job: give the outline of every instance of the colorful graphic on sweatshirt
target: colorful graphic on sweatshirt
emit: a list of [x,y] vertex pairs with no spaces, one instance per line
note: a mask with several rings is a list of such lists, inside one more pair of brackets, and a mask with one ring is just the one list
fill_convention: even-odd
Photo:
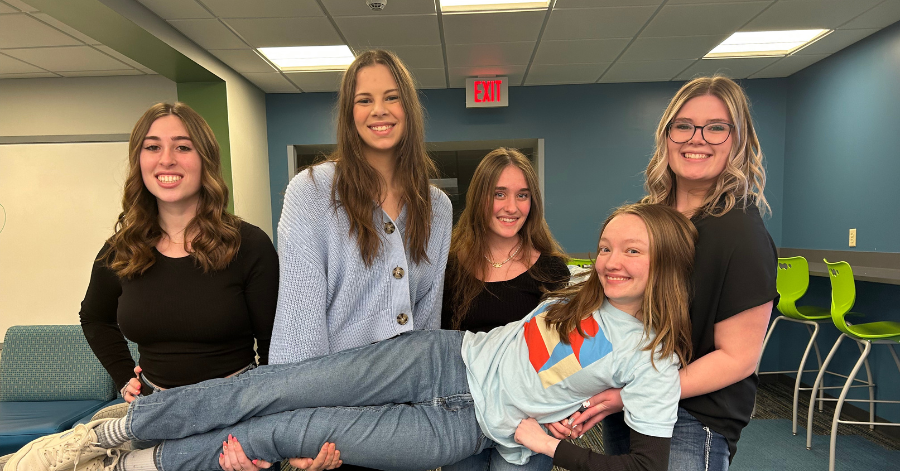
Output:
[[524,324],[524,337],[529,350],[529,360],[540,378],[545,389],[558,383],[602,358],[612,351],[612,345],[600,329],[596,320],[591,316],[581,321],[581,326],[588,338],[582,337],[575,329],[568,335],[569,345],[562,343],[556,330],[546,323],[546,312],[540,312]]

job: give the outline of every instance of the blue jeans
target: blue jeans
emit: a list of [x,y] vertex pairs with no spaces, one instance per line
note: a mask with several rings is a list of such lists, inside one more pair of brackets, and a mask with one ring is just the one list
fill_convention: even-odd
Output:
[[[677,421],[674,428],[671,444],[668,471],[727,471],[729,466],[729,458],[730,452],[725,437],[704,425],[683,408],[679,407]],[[602,428],[605,453],[609,455],[624,454],[629,453],[630,443],[630,429],[624,421],[624,413],[620,412],[609,416],[602,421]]]
[[324,442],[336,442],[343,462],[384,469],[423,470],[457,462],[492,446],[478,425],[461,355],[462,332],[452,331],[413,331],[382,342],[294,364],[263,366],[236,377],[219,379],[159,392],[133,402],[126,417],[129,439],[166,439],[156,450],[156,465],[161,471],[218,470],[218,455],[223,441],[231,434],[238,438],[248,456],[272,462],[295,456],[315,456]]

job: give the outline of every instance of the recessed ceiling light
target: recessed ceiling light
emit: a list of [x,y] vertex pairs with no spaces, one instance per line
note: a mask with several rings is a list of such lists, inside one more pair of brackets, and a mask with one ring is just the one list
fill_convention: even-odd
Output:
[[355,58],[348,46],[344,45],[334,46],[273,47],[259,48],[257,50],[283,71],[313,71],[346,70]]
[[540,10],[549,8],[550,0],[540,1],[504,0],[441,0],[440,3],[442,13],[482,13],[504,11],[509,11]]
[[821,29],[813,30],[766,31],[754,32],[736,32],[707,54],[703,59],[724,58],[759,57],[772,57],[785,56],[793,53],[830,33],[833,30]]

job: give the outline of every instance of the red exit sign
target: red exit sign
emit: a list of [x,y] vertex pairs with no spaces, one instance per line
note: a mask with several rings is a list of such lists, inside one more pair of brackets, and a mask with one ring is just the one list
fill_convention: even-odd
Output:
[[468,78],[466,85],[466,107],[503,107],[508,106],[508,77],[480,77],[478,78]]

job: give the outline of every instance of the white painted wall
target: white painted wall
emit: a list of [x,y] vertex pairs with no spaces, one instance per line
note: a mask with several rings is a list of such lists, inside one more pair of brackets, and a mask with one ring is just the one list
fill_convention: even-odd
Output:
[[173,102],[177,99],[176,84],[162,76],[144,76],[17,79],[0,79],[0,136],[51,136],[56,135],[129,134],[135,122],[153,104],[164,101]]
[[[67,136],[71,142],[56,144],[0,144],[0,203],[5,209],[5,227],[0,233],[0,340],[10,325],[29,324],[77,324],[79,308],[87,287],[93,260],[104,242],[112,233],[115,220],[121,209],[121,194],[127,162],[127,142],[93,143],[80,142],[86,135],[109,134],[128,135],[137,120],[150,105],[162,101],[174,102],[177,97],[175,83],[159,76],[134,77],[0,79],[0,137],[32,136],[25,139],[39,143],[41,136]],[[0,227],[4,219],[4,211],[0,208]]]
[[[66,143],[68,144],[0,145],[0,203],[5,209],[5,226],[0,234],[0,336],[12,325],[59,324],[77,324],[80,305],[86,291],[93,261],[104,242],[112,233],[116,217],[121,210],[121,196],[127,165],[127,143]],[[0,225],[3,225],[3,210],[0,208]]]

